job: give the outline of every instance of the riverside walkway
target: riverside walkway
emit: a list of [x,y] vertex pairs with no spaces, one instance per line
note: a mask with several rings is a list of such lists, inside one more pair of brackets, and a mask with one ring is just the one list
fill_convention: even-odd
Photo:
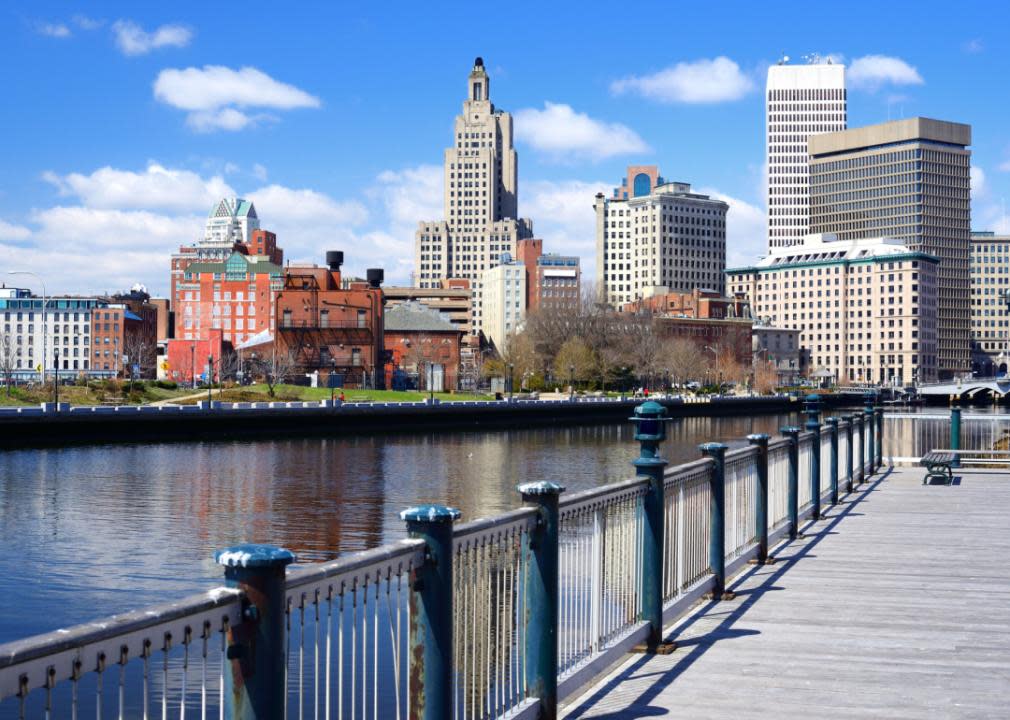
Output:
[[839,718],[1010,718],[1010,476],[972,471],[958,473],[953,486],[922,485],[923,469],[906,467],[887,470],[825,512],[828,519],[806,526],[806,537],[776,547],[777,564],[746,569],[730,584],[738,599],[701,605],[666,632],[680,646],[671,656],[636,655],[567,705],[563,718],[764,718],[768,717]]

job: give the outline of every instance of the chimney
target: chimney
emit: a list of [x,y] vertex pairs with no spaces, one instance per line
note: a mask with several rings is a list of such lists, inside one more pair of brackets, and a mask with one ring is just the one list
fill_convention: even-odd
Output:
[[344,255],[342,251],[327,251],[326,256],[326,262],[330,270],[335,271],[339,271],[344,261]]
[[379,288],[384,280],[384,270],[380,268],[372,268],[366,270],[366,275],[368,283],[371,288]]

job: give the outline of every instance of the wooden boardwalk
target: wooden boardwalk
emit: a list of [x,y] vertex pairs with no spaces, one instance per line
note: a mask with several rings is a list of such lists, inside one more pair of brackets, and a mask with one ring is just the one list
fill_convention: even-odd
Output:
[[731,583],[738,596],[735,601],[702,604],[668,631],[680,648],[670,656],[636,656],[566,706],[563,718],[784,718],[1010,718],[1010,475],[984,475],[976,471],[960,473],[953,486],[922,486],[923,469],[895,468],[828,510],[829,517],[806,528],[807,537],[776,548],[779,564],[746,570]]

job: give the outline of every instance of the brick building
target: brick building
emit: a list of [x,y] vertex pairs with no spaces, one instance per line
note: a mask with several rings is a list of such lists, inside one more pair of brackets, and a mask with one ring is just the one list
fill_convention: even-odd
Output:
[[[168,343],[166,356],[163,360],[162,371],[165,378],[183,385],[194,384],[194,375],[198,382],[206,382],[209,368],[213,382],[220,381],[222,373],[222,359],[226,366],[230,363],[229,358],[232,352],[232,345],[224,339],[223,329],[208,329],[201,339],[173,340]],[[226,368],[224,374],[230,374],[230,370]]]
[[689,292],[664,292],[647,296],[622,306],[622,312],[674,316],[698,319],[717,319],[738,318],[749,319],[751,315],[749,302],[745,296],[727,297],[714,290],[697,288]]
[[460,386],[461,352],[463,333],[459,326],[437,311],[415,302],[409,302],[387,309],[384,316],[385,334],[385,346],[390,363],[387,367],[387,379],[392,387],[393,372],[399,370],[417,379],[416,388],[437,391],[456,389]]
[[343,252],[327,252],[327,267],[311,266],[290,266],[284,269],[281,289],[276,293],[275,306],[276,326],[274,344],[276,353],[280,353],[301,371],[323,375],[340,374],[346,386],[385,387],[383,327],[383,293],[381,286],[384,272],[380,269],[368,269],[368,280],[342,283],[340,268],[343,262]]

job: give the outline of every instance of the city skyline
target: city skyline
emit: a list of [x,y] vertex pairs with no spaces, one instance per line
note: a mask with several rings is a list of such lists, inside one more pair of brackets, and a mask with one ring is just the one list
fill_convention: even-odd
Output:
[[[727,266],[751,262],[765,251],[763,90],[767,68],[785,53],[801,64],[805,53],[832,55],[847,66],[850,128],[919,114],[973,125],[973,228],[1007,232],[1000,199],[1010,192],[1010,143],[989,93],[1010,64],[999,51],[992,9],[965,10],[963,38],[942,35],[923,4],[917,18],[925,32],[893,34],[898,10],[865,5],[881,22],[861,25],[859,34],[813,22],[821,10],[808,8],[801,28],[785,7],[773,19],[743,8],[720,24],[718,33],[683,33],[674,50],[661,49],[674,20],[680,28],[707,21],[700,8],[656,9],[657,21],[644,28],[572,18],[565,33],[526,23],[521,5],[500,20],[499,30],[467,43],[429,42],[463,21],[449,12],[406,9],[388,22],[366,10],[297,9],[268,16],[181,4],[162,12],[121,4],[84,17],[86,8],[44,3],[2,12],[12,36],[7,62],[19,72],[11,80],[4,122],[5,165],[0,171],[0,249],[6,267],[41,271],[53,288],[82,293],[122,290],[139,281],[161,296],[168,291],[167,258],[178,246],[196,241],[213,203],[230,194],[250,198],[292,261],[316,261],[326,249],[355,249],[351,274],[383,265],[390,283],[408,282],[414,264],[413,237],[418,221],[442,216],[442,154],[463,90],[460,78],[481,54],[495,79],[495,104],[514,115],[522,195],[518,207],[552,251],[583,257],[583,272],[595,274],[593,195],[609,192],[627,164],[658,164],[667,176],[728,201]],[[513,40],[522,27],[524,49],[551,35],[548,52],[519,51]],[[608,52],[584,53],[593,42]]]

